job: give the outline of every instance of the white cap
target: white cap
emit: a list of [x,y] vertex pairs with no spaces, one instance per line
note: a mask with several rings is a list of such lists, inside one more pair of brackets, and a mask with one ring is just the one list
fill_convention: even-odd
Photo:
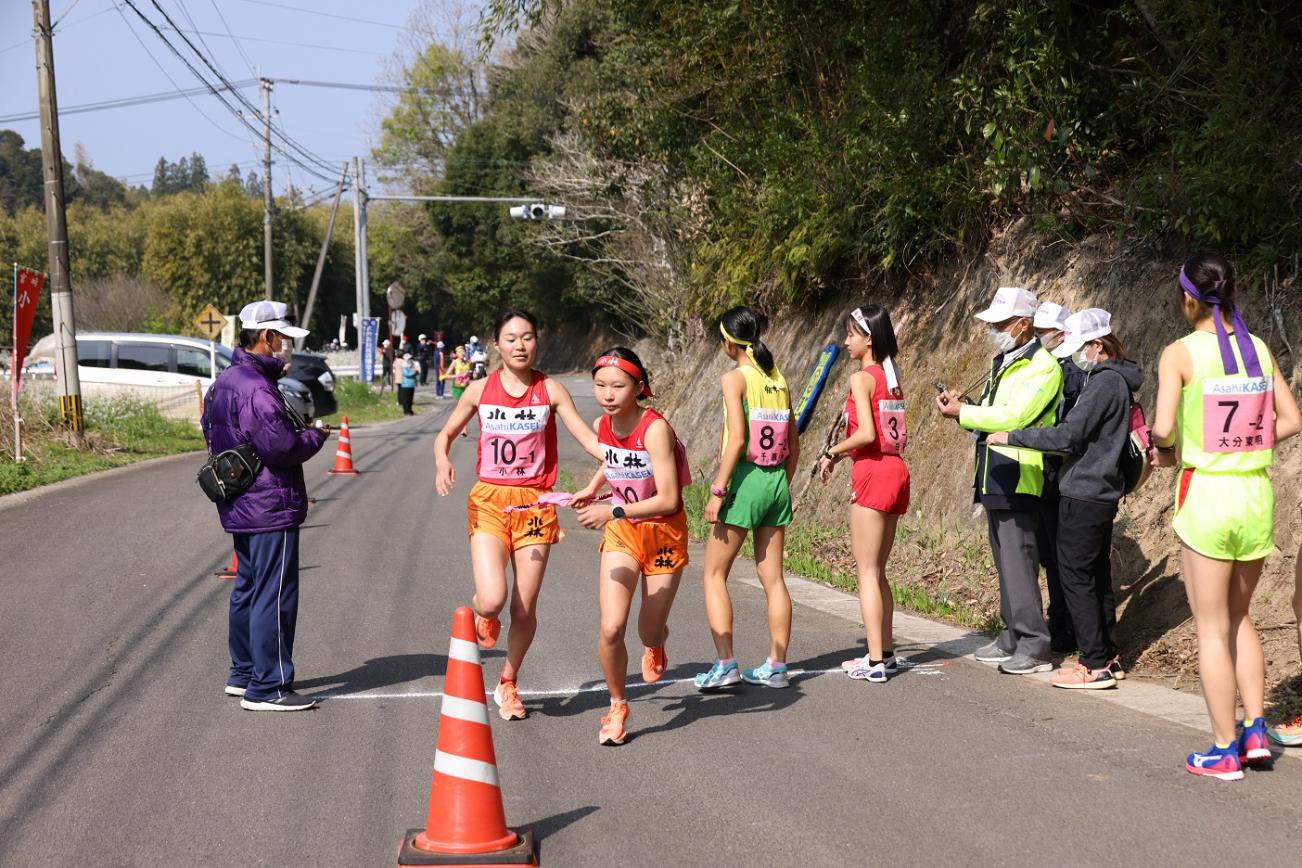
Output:
[[1037,310],[1033,322],[1033,328],[1046,329],[1065,330],[1065,324],[1071,313],[1061,305],[1051,302],[1043,302]]
[[1112,333],[1110,326],[1110,314],[1103,309],[1090,308],[1068,317],[1065,326],[1065,337],[1059,346],[1051,352],[1056,358],[1068,358],[1087,343]]
[[444,342],[442,341],[437,341],[436,345],[438,349],[439,348],[444,348]]
[[391,343],[389,339],[385,339],[382,343],[383,348],[384,347],[388,347],[392,344]]
[[427,339],[427,335],[422,333],[418,336],[418,340],[420,341],[424,341]]
[[239,314],[241,328],[247,330],[256,330],[269,329],[291,338],[300,338],[308,335],[310,331],[293,325],[287,318],[287,304],[280,302],[263,300],[250,303],[242,308]]
[[1039,305],[1035,295],[1028,290],[1018,287],[999,287],[989,307],[985,310],[974,314],[976,318],[988,323],[998,323],[1019,317],[1033,317]]
[[479,339],[478,338],[477,336],[472,335],[469,339],[470,344],[471,343],[477,343]]
[[412,354],[410,353],[406,353],[402,356],[404,360],[409,360],[413,358]]

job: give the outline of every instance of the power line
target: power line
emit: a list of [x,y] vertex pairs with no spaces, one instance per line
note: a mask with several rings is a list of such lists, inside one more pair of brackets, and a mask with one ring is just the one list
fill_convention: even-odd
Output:
[[279,40],[244,35],[237,37],[232,34],[226,34],[207,31],[189,30],[173,27],[161,28],[165,30],[173,30],[179,34],[189,34],[199,36],[201,41],[203,36],[210,36],[265,43],[269,44],[325,50],[374,56],[379,56],[385,53],[344,47]]
[[209,0],[222,23],[223,27],[229,35],[237,50],[256,78],[257,72],[255,65],[244,51],[239,41],[236,39],[218,5],[217,0]]
[[[68,106],[60,106],[59,111],[60,115],[82,113],[148,104],[200,95],[209,94],[209,88],[205,87],[192,88],[95,102]],[[34,111],[10,115],[0,116],[0,123],[28,120],[39,118],[39,111]],[[232,87],[241,88],[251,87],[257,83],[254,78],[230,83]],[[216,89],[227,90],[227,86],[223,85]]]
[[242,0],[246,3],[289,10],[314,15],[399,30],[406,30],[406,27],[369,19],[360,18],[321,11],[263,0]]

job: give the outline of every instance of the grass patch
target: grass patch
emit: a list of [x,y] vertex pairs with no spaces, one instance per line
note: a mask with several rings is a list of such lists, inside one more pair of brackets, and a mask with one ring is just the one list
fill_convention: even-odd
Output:
[[[195,423],[164,418],[153,405],[133,398],[87,401],[84,406],[85,437],[80,445],[58,426],[57,400],[47,397],[22,400],[24,462],[14,462],[10,442],[0,460],[0,494],[19,492],[88,473],[162,456],[205,449],[202,433]],[[12,412],[6,403],[0,413],[0,427],[11,434],[13,423]]]
[[[834,526],[817,523],[798,523],[788,527],[784,548],[784,566],[787,571],[856,594],[859,587],[851,565],[844,564],[844,556],[837,558],[833,552],[839,548],[848,548],[849,529],[846,523]],[[999,630],[999,621],[975,607],[956,601],[921,584],[891,582],[892,595],[897,607],[989,633]],[[684,488],[684,501],[690,535],[696,540],[705,540],[712,527],[704,520],[704,509],[709,496],[706,485],[698,483]],[[989,567],[989,551],[966,544],[961,554],[975,571]],[[904,556],[901,544],[906,537],[900,533],[892,558],[896,569],[900,569],[899,559]],[[753,558],[753,547],[749,535],[742,548],[742,555]],[[939,548],[940,539],[936,537],[927,539]],[[901,532],[906,527],[901,521]]]
[[325,422],[337,427],[343,416],[348,415],[350,426],[368,424],[402,418],[402,409],[397,403],[396,395],[391,389],[382,394],[358,380],[351,378],[340,378],[335,381],[335,394],[339,407],[338,413],[323,418]]

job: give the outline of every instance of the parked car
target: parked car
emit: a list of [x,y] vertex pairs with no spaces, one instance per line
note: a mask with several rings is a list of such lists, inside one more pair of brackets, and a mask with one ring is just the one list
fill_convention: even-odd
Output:
[[316,415],[321,417],[330,416],[338,411],[338,404],[334,389],[334,374],[326,359],[320,355],[304,352],[293,352],[291,359],[291,366],[287,376],[304,384],[311,393]]
[[282,376],[278,381],[277,385],[288,406],[303,419],[304,424],[310,423],[316,416],[316,411],[311,393],[307,385],[295,378],[288,376]]

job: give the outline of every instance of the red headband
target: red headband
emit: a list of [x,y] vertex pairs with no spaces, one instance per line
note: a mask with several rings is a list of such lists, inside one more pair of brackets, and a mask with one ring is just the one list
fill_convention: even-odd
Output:
[[637,383],[641,383],[642,387],[638,397],[645,398],[655,397],[646,381],[644,372],[631,362],[615,355],[605,355],[598,357],[594,365],[593,374],[599,369],[605,367],[615,367],[627,374]]

